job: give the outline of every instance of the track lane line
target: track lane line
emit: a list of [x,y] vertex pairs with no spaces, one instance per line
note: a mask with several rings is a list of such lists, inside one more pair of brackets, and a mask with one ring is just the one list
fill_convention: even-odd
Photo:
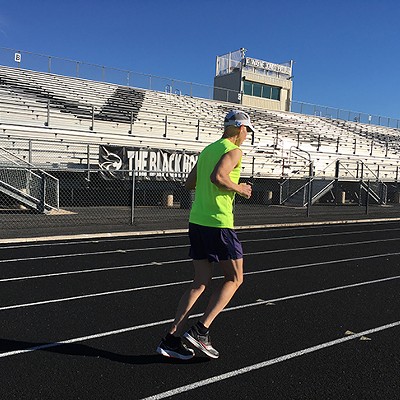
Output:
[[[17,277],[5,278],[0,279],[0,283],[19,281],[33,279],[39,279],[82,274],[89,273],[113,271],[116,270],[131,269],[143,267],[154,267],[166,265],[183,263],[192,261],[191,257],[186,259],[182,259],[158,262],[153,262],[123,266],[117,266],[101,268],[96,268],[73,271],[68,271],[56,273],[34,275]],[[331,264],[355,261],[378,258],[395,256],[400,255],[400,252],[396,252],[392,253],[386,253],[374,255],[360,257],[341,259],[291,266],[281,267],[272,269],[257,271],[251,271],[245,273],[249,275],[268,272],[272,272],[316,266],[323,264]],[[244,256],[255,255],[259,255],[261,252],[252,252],[248,253],[244,253]]]
[[[112,243],[117,242],[123,242],[135,240],[163,240],[167,239],[184,238],[185,240],[189,237],[186,235],[171,235],[154,237],[136,237],[134,238],[130,237],[114,238],[106,239],[108,238],[87,240],[71,241],[52,243],[34,243],[20,244],[5,246],[0,246],[0,251],[5,250],[25,248],[50,247],[72,246],[76,245],[89,244]],[[351,231],[314,234],[305,235],[285,236],[270,237],[261,239],[241,239],[241,242],[249,242],[281,240],[296,239],[319,237],[339,236],[360,234],[364,233],[368,234],[381,233],[400,231],[400,228],[391,228],[389,229],[359,230]],[[247,232],[241,232],[241,234],[246,235],[246,233],[255,233],[251,230]],[[266,231],[270,232],[272,231],[263,229],[259,231]]]
[[[188,230],[186,227],[181,229],[166,229],[147,231],[113,232],[108,232],[89,234],[76,234],[53,236],[18,238],[6,238],[0,239],[0,244],[23,243],[60,241],[63,240],[67,241],[84,239],[91,240],[104,238],[125,237],[152,236],[160,236],[174,234],[187,234]],[[288,229],[319,228],[317,227],[325,226],[329,227],[333,225],[350,225],[365,224],[369,223],[376,224],[382,223],[389,224],[400,221],[400,218],[396,217],[392,217],[390,218],[373,218],[340,220],[324,221],[318,221],[286,223],[251,225],[239,225],[234,228],[237,230],[259,230],[275,228]]]
[[[43,256],[20,258],[0,260],[0,263],[10,263],[15,262],[30,261],[65,258],[89,256],[97,255],[114,254],[129,253],[141,251],[167,250],[179,248],[189,248],[190,244],[185,244],[183,245],[179,245],[133,249],[120,249],[104,251],[100,251],[85,253],[61,254],[57,255]],[[292,248],[286,248],[247,253],[252,255],[265,254],[270,254],[282,252],[310,250],[321,249],[334,247],[357,246],[357,245],[374,244],[386,242],[400,241],[400,237],[396,238],[363,241],[355,242],[336,243],[321,245]]]
[[392,323],[369,329],[359,333],[323,343],[297,351],[275,358],[222,374],[218,375],[202,380],[170,390],[163,392],[141,399],[142,400],[159,400],[183,393],[218,382],[260,369],[283,362],[315,352],[353,340],[357,339],[363,336],[371,335],[375,333],[400,326],[400,320]]
[[[75,343],[114,335],[165,324],[173,322],[173,319],[169,319],[160,321],[120,329],[71,339],[45,344],[26,349],[16,350],[8,352],[0,353],[0,358],[10,357],[15,355],[24,354],[39,350],[42,350],[67,344]],[[377,280],[369,281],[348,285],[325,289],[277,298],[260,301],[236,306],[228,307],[222,310],[222,312],[229,312],[264,305],[272,302],[276,302],[311,296],[356,287],[385,282],[392,280],[400,279],[400,276],[395,276]],[[197,318],[203,315],[202,313],[190,315],[188,319]]]

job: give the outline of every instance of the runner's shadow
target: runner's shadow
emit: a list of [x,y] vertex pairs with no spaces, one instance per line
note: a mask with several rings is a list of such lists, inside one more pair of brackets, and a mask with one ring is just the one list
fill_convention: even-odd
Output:
[[73,355],[85,357],[92,357],[96,358],[107,359],[113,362],[117,362],[125,364],[137,365],[158,364],[194,364],[208,362],[210,358],[204,357],[195,357],[189,360],[181,360],[162,356],[158,354],[146,354],[138,355],[120,354],[104,350],[81,344],[43,343],[36,343],[4,339],[0,339],[0,358],[2,353],[5,353],[24,350],[29,351],[45,351],[53,353],[68,355]]

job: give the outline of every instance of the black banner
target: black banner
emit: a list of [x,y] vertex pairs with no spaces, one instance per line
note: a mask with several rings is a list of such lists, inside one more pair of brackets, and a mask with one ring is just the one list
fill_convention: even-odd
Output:
[[99,165],[102,172],[102,176],[106,179],[131,179],[132,171],[135,170],[135,176],[143,179],[166,180],[180,180],[186,177],[196,163],[198,157],[198,153],[192,152],[182,152],[159,149],[131,147],[109,146],[99,145]]

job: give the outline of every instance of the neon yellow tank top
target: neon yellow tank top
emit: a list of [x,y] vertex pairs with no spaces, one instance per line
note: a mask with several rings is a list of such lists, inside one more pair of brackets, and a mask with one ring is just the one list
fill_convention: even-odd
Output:
[[[210,179],[211,174],[222,155],[238,147],[227,139],[222,138],[206,147],[200,154],[198,158],[195,197],[190,214],[189,221],[196,224],[204,226],[224,228],[234,228],[233,203],[236,192],[221,189],[212,183]],[[237,166],[233,169],[229,175],[231,180],[237,184],[240,178],[241,166],[241,159]]]

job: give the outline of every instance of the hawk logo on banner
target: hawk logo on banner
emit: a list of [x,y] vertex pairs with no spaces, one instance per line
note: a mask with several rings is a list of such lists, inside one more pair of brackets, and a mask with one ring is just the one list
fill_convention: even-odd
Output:
[[100,146],[99,153],[99,165],[103,178],[108,179],[126,179],[123,160],[124,158],[124,148],[120,147]]
[[100,146],[99,153],[99,164],[102,174],[105,179],[126,179],[132,175],[132,171],[135,170],[135,176],[144,179],[169,180],[180,180],[186,177],[196,163],[198,157],[198,153],[190,152],[181,152],[157,149],[109,146]]

